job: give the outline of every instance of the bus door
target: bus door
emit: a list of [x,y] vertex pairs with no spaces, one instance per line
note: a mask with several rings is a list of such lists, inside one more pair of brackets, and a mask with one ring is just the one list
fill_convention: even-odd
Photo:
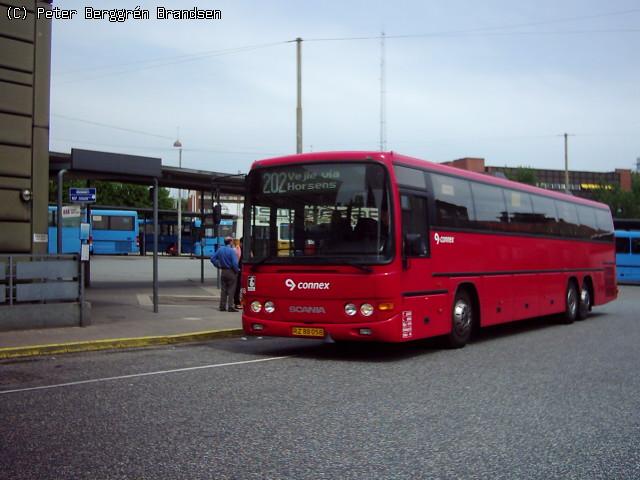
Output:
[[432,276],[431,254],[429,224],[429,199],[425,192],[401,191],[400,196],[401,218],[401,242],[402,272],[401,291],[403,299],[402,318],[402,338],[410,338],[417,336],[421,336],[427,332],[437,335],[447,331],[446,314],[446,296],[444,288],[434,288],[434,280]]

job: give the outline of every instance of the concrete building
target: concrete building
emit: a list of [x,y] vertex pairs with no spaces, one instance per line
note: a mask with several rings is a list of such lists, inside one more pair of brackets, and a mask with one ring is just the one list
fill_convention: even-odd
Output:
[[[240,218],[242,217],[244,197],[243,195],[233,194],[220,194],[220,202],[223,215],[231,215]],[[196,192],[189,194],[187,208],[189,211],[196,212],[200,212],[201,196]],[[212,196],[210,192],[204,192],[204,213],[209,214],[212,212],[213,206]]]
[[49,117],[51,41],[51,19],[36,19],[36,8],[51,9],[48,1],[0,0],[0,232],[0,253],[20,253],[45,254],[47,247],[47,232]]
[[[593,197],[593,191],[618,187],[623,191],[631,191],[631,169],[616,169],[614,172],[569,171],[569,189],[574,195],[589,198]],[[518,168],[508,167],[486,166],[483,158],[468,157],[446,162],[442,164],[480,173],[509,178],[517,173]],[[535,175],[537,186],[550,190],[565,191],[565,170],[531,169]]]

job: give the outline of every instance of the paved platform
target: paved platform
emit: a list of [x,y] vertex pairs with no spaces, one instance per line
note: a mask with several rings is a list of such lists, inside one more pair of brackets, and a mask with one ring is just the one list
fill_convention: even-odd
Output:
[[241,313],[223,312],[218,311],[219,291],[215,284],[215,271],[209,264],[204,284],[190,270],[181,278],[178,271],[186,268],[199,270],[198,262],[187,259],[166,259],[161,263],[165,270],[174,273],[165,275],[168,279],[160,281],[159,296],[159,313],[153,313],[152,286],[147,277],[148,260],[143,259],[100,259],[95,262],[92,286],[86,292],[87,299],[91,304],[91,325],[84,327],[70,327],[0,332],[0,359],[116,348],[126,348],[191,341],[201,341],[222,336],[241,335]]

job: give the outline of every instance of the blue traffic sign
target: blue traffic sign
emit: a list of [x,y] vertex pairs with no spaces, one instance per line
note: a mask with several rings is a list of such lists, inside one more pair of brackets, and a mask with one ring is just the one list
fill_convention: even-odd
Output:
[[96,188],[69,188],[69,197],[71,202],[76,203],[96,203]]

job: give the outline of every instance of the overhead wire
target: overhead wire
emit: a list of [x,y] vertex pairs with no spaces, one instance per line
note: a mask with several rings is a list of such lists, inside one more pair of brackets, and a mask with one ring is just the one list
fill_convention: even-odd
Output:
[[[640,29],[631,28],[623,29],[610,29],[554,31],[498,32],[494,30],[502,30],[536,26],[579,21],[612,16],[626,15],[640,12],[640,8],[626,10],[540,21],[508,25],[503,25],[465,29],[407,34],[386,34],[385,39],[392,39],[463,36],[484,35],[526,35],[549,34],[578,34],[601,33],[631,33],[640,32]],[[83,68],[53,73],[54,80],[61,76],[76,74],[86,72],[95,72],[103,70],[122,69],[96,76],[71,79],[55,83],[60,85],[124,74],[134,71],[144,70],[200,60],[202,59],[247,52],[259,49],[295,42],[297,40],[287,40],[272,42],[189,54],[136,61],[118,64]],[[357,36],[304,38],[304,42],[343,41],[372,40],[379,40],[381,35]]]
[[286,42],[270,42],[272,43],[259,44],[223,49],[205,51],[191,54],[186,54],[167,57],[159,57],[151,59],[140,60],[115,64],[80,68],[76,69],[59,72],[54,72],[55,75],[65,75],[78,73],[88,71],[93,71],[130,66],[148,63],[172,61],[193,58],[197,60],[201,57],[229,54],[240,52],[246,49],[264,48]]
[[157,134],[134,129],[111,125],[99,122],[71,117],[64,115],[56,114],[52,114],[52,117],[61,118],[66,120],[78,122],[101,127],[106,128],[142,135],[165,139],[174,140],[174,138],[165,135],[161,135]]
[[[135,129],[117,126],[109,124],[57,114],[52,114],[53,117],[59,118],[95,126],[141,135],[168,140],[174,140],[174,138],[167,136]],[[183,148],[183,151],[196,151],[220,153],[231,153],[276,155],[281,153],[266,152],[258,150],[238,150],[216,147],[205,147],[201,148]],[[114,146],[120,146],[122,145],[105,144],[101,145]],[[152,147],[140,147],[134,146],[133,148],[154,148]],[[168,152],[176,148],[173,147],[167,148]],[[64,139],[67,141],[80,141],[78,140]]]
[[[625,15],[640,12],[640,9],[628,9],[628,10],[596,14],[517,24],[456,30],[410,34],[385,35],[385,39],[487,35],[525,35],[548,34],[572,34],[636,32],[640,32],[640,29],[608,29],[592,30],[501,32],[495,30],[502,30],[578,21],[610,16]],[[67,75],[79,73],[113,69],[122,69],[114,72],[108,72],[98,76],[81,78],[59,83],[63,84],[95,79],[124,74],[134,71],[144,70],[220,56],[246,52],[293,42],[297,40],[287,40],[204,52],[145,60],[107,66],[85,68],[61,72],[55,75]],[[55,114],[52,116],[64,119],[117,130],[169,140],[173,140],[173,137],[122,127]],[[367,40],[379,40],[381,35],[374,36],[348,37],[306,38],[305,42]],[[211,149],[189,149],[195,151],[218,153],[277,155],[281,153],[254,151],[242,151]],[[406,141],[401,141],[393,143],[430,143],[441,139],[416,142]],[[541,138],[546,136],[501,137],[502,139],[509,138]],[[150,148],[148,147],[130,147],[134,148]],[[362,142],[364,146],[370,142]]]
[[[159,60],[137,62],[133,62],[111,66],[98,67],[94,70],[107,70],[111,68],[130,67],[119,70],[88,77],[76,78],[59,82],[55,82],[56,85],[62,85],[90,80],[100,79],[129,73],[135,71],[140,71],[201,60],[207,58],[212,58],[221,56],[247,52],[279,45],[287,44],[285,41],[264,44],[240,47],[235,48],[201,53],[197,54],[174,57],[166,57],[174,60],[153,64]],[[84,71],[91,72],[91,69],[77,71],[75,73]],[[139,66],[142,63],[150,63],[152,64]],[[62,74],[70,74],[71,71]]]
[[[408,34],[385,34],[386,39],[416,38],[425,37],[452,36],[459,36],[486,32],[490,34],[492,30],[501,30],[528,27],[575,21],[585,20],[610,16],[626,15],[640,12],[640,8],[611,12],[573,17],[568,17],[557,19],[509,25],[505,25],[457,30]],[[567,33],[585,33],[636,32],[640,30],[636,29],[612,29],[610,30],[568,31],[546,32],[542,31],[522,32],[505,32],[502,34],[536,34],[541,33],[545,34],[552,33],[556,34]],[[319,38],[305,38],[304,41],[309,42],[332,41],[363,40],[379,40],[382,35],[376,35],[372,36],[333,37]]]
[[[500,141],[538,139],[548,139],[558,137],[558,134],[549,134],[513,135],[489,136],[477,136],[473,135],[465,136],[455,136],[425,139],[415,140],[406,140],[388,141],[389,144],[396,145],[419,145],[466,140],[491,141]],[[369,141],[361,141],[345,143],[331,143],[313,142],[314,147],[330,148],[338,147],[359,145],[368,146],[373,150],[378,141],[373,139]],[[573,135],[580,137],[584,137],[631,136],[637,137],[638,133],[603,132],[597,133],[578,133]],[[392,147],[387,150],[393,150]]]
[[[532,135],[486,136],[470,136],[462,137],[456,136],[418,140],[400,140],[389,142],[398,145],[414,145],[453,141],[458,141],[462,139],[473,139],[482,141],[505,140],[533,139],[557,137],[557,134],[537,134]],[[278,152],[255,149],[239,149],[229,148],[221,145],[211,146],[204,146],[196,147],[184,147],[183,151],[214,153],[260,155],[274,156],[283,154],[287,149]],[[100,127],[167,140],[173,140],[173,137],[104,123],[57,114],[51,114],[54,117]],[[57,138],[56,141],[69,141],[106,146],[164,151],[173,151],[175,147],[135,146],[116,144],[101,144],[89,142],[82,140]],[[345,143],[330,143],[314,142],[313,146],[336,147],[361,145],[365,146],[375,145],[376,141],[360,141]],[[587,132],[575,134],[582,137],[605,136],[637,136],[637,133],[606,132]]]

